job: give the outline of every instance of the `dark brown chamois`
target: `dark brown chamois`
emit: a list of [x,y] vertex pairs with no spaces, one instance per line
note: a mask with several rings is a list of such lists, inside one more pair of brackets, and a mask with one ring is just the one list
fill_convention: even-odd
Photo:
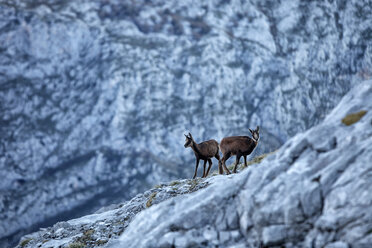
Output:
[[[212,162],[211,158],[215,157],[218,161],[220,160],[219,153],[219,149],[218,142],[215,140],[210,140],[202,142],[198,144],[195,142],[190,132],[188,135],[185,135],[186,139],[184,146],[185,148],[190,147],[191,147],[195,154],[196,160],[196,165],[195,172],[193,178],[193,180],[196,176],[199,163],[199,159],[204,160],[204,165],[203,176],[201,177],[207,177],[211,168],[212,164]],[[209,166],[207,172],[205,172],[206,166],[206,162],[208,161],[209,162]]]
[[223,175],[223,169],[225,170],[228,175],[230,172],[226,166],[225,162],[233,155],[236,155],[236,160],[233,172],[236,173],[237,166],[239,162],[242,155],[244,158],[244,166],[247,167],[247,156],[254,150],[258,143],[259,139],[259,126],[257,126],[256,130],[249,129],[252,135],[252,138],[245,136],[235,136],[227,137],[223,138],[220,144],[220,148],[223,155],[222,159],[219,162],[219,173]]

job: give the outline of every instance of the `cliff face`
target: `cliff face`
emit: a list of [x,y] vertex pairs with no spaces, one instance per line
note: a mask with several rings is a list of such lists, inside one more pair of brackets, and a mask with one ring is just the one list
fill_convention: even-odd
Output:
[[325,247],[329,248],[358,247],[372,247],[372,203],[371,186],[372,176],[372,111],[372,80],[362,83],[348,93],[322,123],[290,139],[274,154],[266,158],[259,164],[254,164],[237,174],[229,175],[219,175],[205,179],[176,181],[168,184],[159,185],[153,189],[137,196],[130,201],[103,209],[95,214],[61,223],[23,238],[24,247],[97,247],[101,245],[112,248],[127,247],[298,247]]
[[262,138],[257,153],[276,149],[291,136],[318,123],[354,84],[371,76],[372,39],[371,35],[372,7],[369,2],[353,1],[310,2],[306,1],[251,1],[244,3],[232,1],[137,1],[133,2],[119,1],[4,1],[0,2],[0,126],[1,130],[0,151],[0,239],[4,240],[22,230],[31,230],[41,225],[49,225],[60,219],[77,216],[119,199],[127,199],[157,183],[177,177],[190,177],[193,166],[189,166],[192,156],[182,145],[184,131],[189,130],[198,141],[213,138],[220,140],[223,136],[247,133],[247,127],[261,126]]

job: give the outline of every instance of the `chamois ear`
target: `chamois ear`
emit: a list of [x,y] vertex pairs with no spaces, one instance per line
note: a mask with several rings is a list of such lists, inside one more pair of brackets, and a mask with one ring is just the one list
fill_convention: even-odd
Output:
[[256,129],[258,133],[259,130],[259,126],[258,125]]
[[189,138],[193,139],[193,138],[190,132],[189,132],[188,136],[189,134]]
[[252,134],[254,132],[249,128],[249,130]]
[[183,135],[187,138],[189,137],[185,134]]

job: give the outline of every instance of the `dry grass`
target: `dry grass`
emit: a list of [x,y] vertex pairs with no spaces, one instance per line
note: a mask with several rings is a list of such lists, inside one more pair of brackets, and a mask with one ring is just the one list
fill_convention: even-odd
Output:
[[188,183],[190,186],[189,191],[192,192],[194,191],[199,182],[197,178],[193,179],[191,179]]
[[[264,159],[265,158],[270,155],[275,153],[277,151],[273,151],[273,152],[266,153],[256,157],[249,161],[247,161],[247,167],[254,164],[258,164],[262,162]],[[242,170],[246,168],[244,165],[244,161],[243,163],[239,163],[237,169],[238,169]],[[232,165],[227,166],[230,171],[232,171],[234,167],[235,163],[231,164]],[[219,175],[218,170],[216,170],[210,175],[213,176]]]
[[352,113],[346,116],[342,119],[342,123],[348,126],[349,126],[359,121],[367,112],[368,111],[362,110],[361,111],[354,113]]
[[109,241],[107,240],[99,240],[95,243],[99,246],[100,246],[105,244]]
[[69,248],[85,248],[85,245],[83,243],[79,242],[73,242],[75,243],[71,243],[69,246]]
[[270,155],[274,154],[277,151],[273,151],[273,152],[266,153],[256,157],[249,161],[247,161],[247,166],[249,166],[253,164],[258,164],[262,162],[264,158],[265,158]]
[[178,181],[174,181],[169,184],[170,186],[174,186],[180,184],[180,182]]
[[24,239],[20,244],[21,247],[23,247],[27,245],[32,239],[30,238],[26,239]]
[[156,197],[157,193],[158,192],[153,192],[150,196],[147,202],[146,203],[146,207],[148,208],[152,206],[153,199]]

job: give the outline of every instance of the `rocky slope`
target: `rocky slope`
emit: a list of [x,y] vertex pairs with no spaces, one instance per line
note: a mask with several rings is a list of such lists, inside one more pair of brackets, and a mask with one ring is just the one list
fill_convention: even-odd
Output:
[[354,84],[371,76],[372,39],[371,35],[372,5],[369,1],[260,1],[162,1],[69,1],[47,0],[42,1],[0,0],[0,177],[0,245],[16,239],[22,233],[94,210],[111,202],[127,199],[161,181],[190,176],[192,155],[182,147],[183,131],[190,130],[198,141],[211,138],[219,139],[227,135],[246,133],[248,127],[261,125],[263,139],[257,153],[274,150],[290,137],[318,123]]
[[18,247],[91,247],[105,245],[110,239],[117,238],[124,231],[132,220],[134,216],[145,209],[173,197],[194,192],[209,185],[212,179],[205,180],[197,178],[193,180],[189,179],[179,180],[168,183],[163,183],[158,185],[154,188],[142,194],[139,194],[129,201],[121,204],[113,204],[107,207],[102,208],[95,213],[84,217],[63,222],[59,222],[52,227],[44,228],[39,232],[28,235],[21,240]]
[[346,95],[339,104],[325,119],[322,123],[290,139],[274,154],[266,158],[259,164],[254,164],[236,175],[219,175],[203,180],[184,180],[165,185],[161,185],[123,204],[104,209],[95,214],[66,222],[59,223],[52,227],[25,237],[19,247],[94,247],[101,246],[113,248],[120,247],[301,247],[325,247],[329,248],[358,247],[371,247],[372,243],[372,172],[372,80],[365,81]]

